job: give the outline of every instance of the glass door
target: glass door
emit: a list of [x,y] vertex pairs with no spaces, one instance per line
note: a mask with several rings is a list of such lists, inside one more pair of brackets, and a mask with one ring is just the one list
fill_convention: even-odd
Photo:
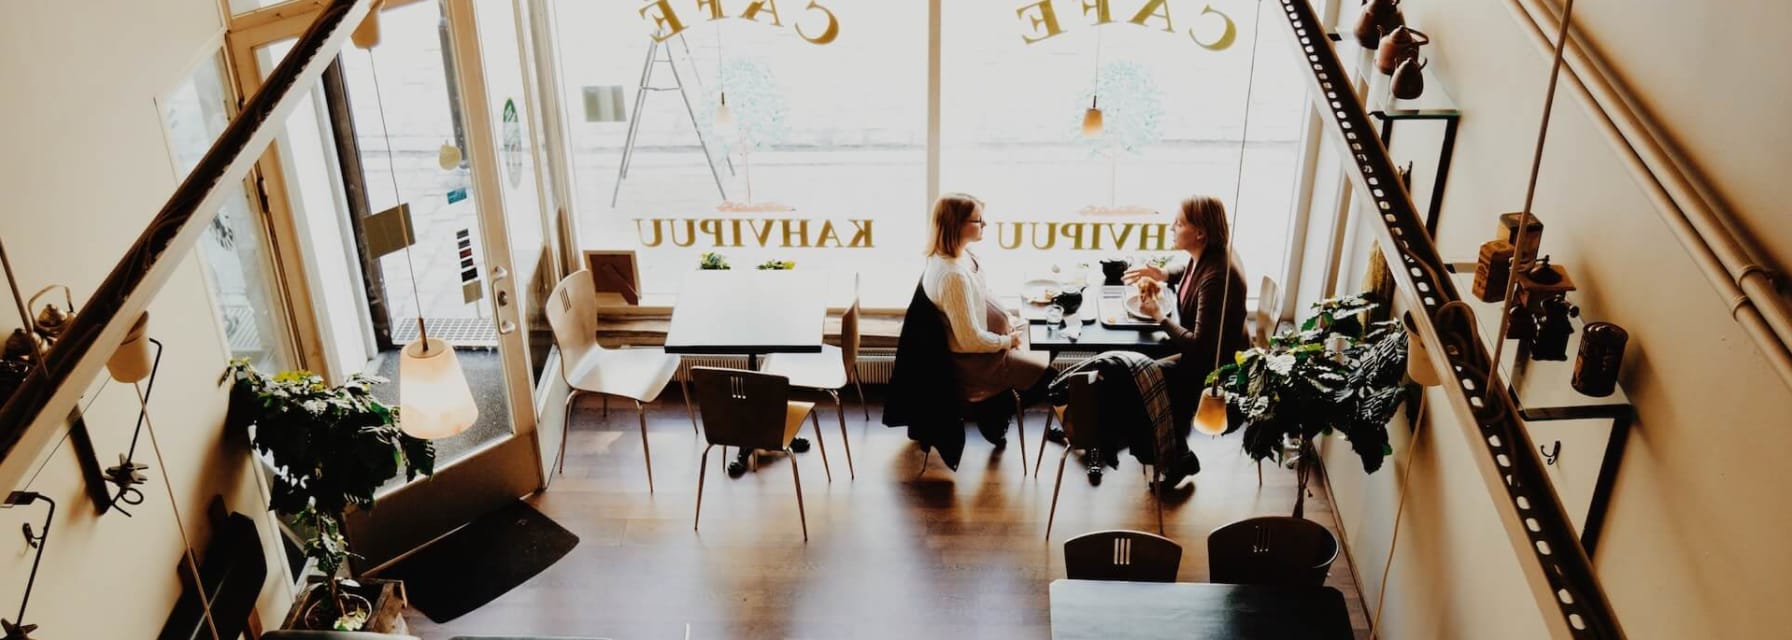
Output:
[[[488,89],[487,79],[523,83],[510,3],[435,2],[425,1],[392,5],[380,13],[381,41],[370,50],[346,48],[261,162],[273,210],[284,212],[285,228],[303,246],[296,256],[310,280],[311,326],[320,359],[335,377],[366,370],[395,380],[380,391],[397,402],[397,349],[423,331],[454,346],[481,410],[478,424],[463,434],[437,441],[437,473],[429,480],[394,484],[380,495],[378,509],[350,515],[349,528],[362,571],[378,566],[543,485],[532,389],[533,376],[521,310],[530,306],[529,282],[542,270],[542,215],[526,96],[510,88]],[[303,12],[282,21],[231,32],[241,82],[258,83],[315,17]],[[479,38],[491,31],[508,36],[486,45]],[[509,20],[501,32],[482,23]]]

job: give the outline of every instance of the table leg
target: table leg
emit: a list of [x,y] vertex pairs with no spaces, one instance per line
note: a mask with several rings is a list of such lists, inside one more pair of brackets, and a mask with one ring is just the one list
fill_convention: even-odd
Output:
[[[743,469],[747,468],[749,458],[755,451],[742,449],[738,453],[735,463],[740,465]],[[806,438],[797,437],[792,440],[791,447],[793,451],[808,451],[809,443]],[[759,354],[750,352],[747,356],[747,369],[751,371],[757,371],[759,364]]]

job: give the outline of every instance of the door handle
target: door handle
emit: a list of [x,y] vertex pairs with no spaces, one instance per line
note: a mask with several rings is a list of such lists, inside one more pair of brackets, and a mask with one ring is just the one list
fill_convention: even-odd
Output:
[[498,317],[497,330],[498,335],[507,335],[515,332],[517,328],[516,323],[508,319],[502,317],[503,310],[510,306],[510,294],[507,288],[501,287],[499,283],[509,279],[510,274],[508,270],[500,266],[492,269],[491,286],[494,292],[494,315]]

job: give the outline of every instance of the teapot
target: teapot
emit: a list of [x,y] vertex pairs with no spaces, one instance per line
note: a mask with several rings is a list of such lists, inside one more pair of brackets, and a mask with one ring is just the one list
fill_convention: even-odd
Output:
[[1354,28],[1354,34],[1358,43],[1365,49],[1371,49],[1377,47],[1381,37],[1404,25],[1404,18],[1399,6],[1400,0],[1363,0],[1363,7]]
[[1393,74],[1401,60],[1417,56],[1419,47],[1430,42],[1429,36],[1420,31],[1403,26],[1399,26],[1384,36],[1381,40],[1376,58],[1377,69],[1384,74]]
[[1394,98],[1408,100],[1415,99],[1421,96],[1424,90],[1424,80],[1422,71],[1428,64],[1428,59],[1421,60],[1416,54],[1399,62],[1393,75],[1391,90]]
[[1104,283],[1109,286],[1114,286],[1121,285],[1123,276],[1125,272],[1130,266],[1129,260],[1121,259],[1104,259],[1100,261],[1101,269],[1104,275]]
[[1066,317],[1072,317],[1077,313],[1084,300],[1084,290],[1079,287],[1073,290],[1065,290],[1060,292],[1052,298],[1051,302],[1062,309]]

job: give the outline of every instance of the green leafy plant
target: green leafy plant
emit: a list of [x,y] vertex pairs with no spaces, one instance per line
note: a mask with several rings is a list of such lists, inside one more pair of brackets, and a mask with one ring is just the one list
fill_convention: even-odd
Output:
[[359,627],[341,589],[358,585],[337,575],[350,554],[342,528],[349,508],[373,508],[376,490],[403,470],[407,480],[433,473],[435,453],[432,443],[404,434],[397,426],[398,410],[375,399],[371,387],[386,380],[356,374],[340,387],[326,384],[320,375],[307,371],[290,371],[269,377],[255,370],[245,358],[231,361],[224,378],[232,385],[227,427],[248,431],[254,451],[272,464],[271,508],[310,532],[303,548],[329,582],[331,617],[340,625]]
[[1368,473],[1377,471],[1391,451],[1386,425],[1402,402],[1407,336],[1397,322],[1363,323],[1357,316],[1378,304],[1360,294],[1322,301],[1314,305],[1315,315],[1304,322],[1299,331],[1286,331],[1270,339],[1268,347],[1255,347],[1237,354],[1233,363],[1222,366],[1209,376],[1208,385],[1217,385],[1226,395],[1229,404],[1243,415],[1243,449],[1254,460],[1283,459],[1285,440],[1298,442],[1298,495],[1294,515],[1301,516],[1313,456],[1312,440],[1323,434],[1339,433],[1346,437]]
[[794,269],[796,263],[791,260],[770,260],[757,266],[756,270],[789,270]]
[[723,254],[713,252],[705,252],[700,257],[699,270],[728,270],[732,268]]

